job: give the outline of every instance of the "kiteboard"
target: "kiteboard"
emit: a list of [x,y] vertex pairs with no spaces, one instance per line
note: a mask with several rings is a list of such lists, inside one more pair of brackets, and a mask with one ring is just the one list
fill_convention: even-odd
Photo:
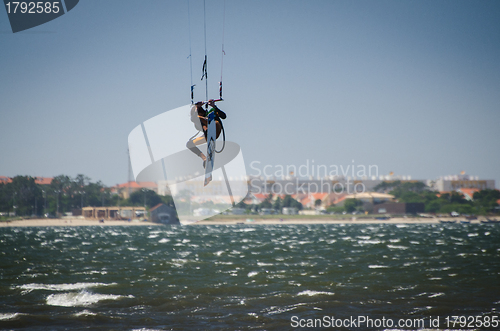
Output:
[[214,165],[215,154],[216,144],[216,127],[215,112],[213,107],[209,113],[208,112],[207,119],[207,157],[205,169],[205,175],[204,186],[208,185],[212,179],[212,173]]

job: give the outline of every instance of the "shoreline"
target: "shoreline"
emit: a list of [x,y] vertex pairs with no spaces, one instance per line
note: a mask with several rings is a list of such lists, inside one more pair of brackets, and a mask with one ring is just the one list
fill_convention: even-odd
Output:
[[[481,217],[475,220],[467,221],[463,218],[444,217],[438,218],[397,217],[386,219],[366,218],[368,217],[358,218],[354,217],[341,219],[337,218],[320,217],[300,218],[261,218],[257,217],[253,218],[249,217],[224,217],[198,221],[181,221],[181,225],[185,226],[190,225],[243,225],[279,225],[314,224],[438,224],[443,221],[450,223],[460,224],[465,221],[471,224],[478,224],[486,218]],[[32,219],[5,221],[0,221],[0,227],[42,227],[65,226],[69,227],[82,226],[163,226],[163,224],[146,221],[132,220],[133,221],[121,220],[104,220],[103,222],[94,219],[72,218],[63,218],[61,219]],[[498,217],[491,218],[498,221]]]
[[318,218],[259,218],[255,219],[248,217],[249,218],[228,219],[223,219],[203,220],[195,222],[180,222],[184,225],[210,225],[233,224],[244,224],[248,225],[257,224],[261,225],[272,224],[292,225],[293,224],[440,224],[442,221],[450,223],[460,224],[465,221],[471,224],[480,224],[483,219],[479,218],[475,220],[467,221],[463,218],[444,217],[440,218],[425,218],[403,217],[397,217],[386,219],[366,218],[368,217],[358,218],[347,218],[343,219],[327,218],[322,217]]
[[29,219],[6,221],[0,221],[0,227],[41,227],[64,226],[74,227],[75,226],[139,226],[162,225],[160,224],[151,222],[135,220],[130,221],[124,220],[105,220],[102,222],[99,220],[94,219],[72,218],[62,218],[58,219]]

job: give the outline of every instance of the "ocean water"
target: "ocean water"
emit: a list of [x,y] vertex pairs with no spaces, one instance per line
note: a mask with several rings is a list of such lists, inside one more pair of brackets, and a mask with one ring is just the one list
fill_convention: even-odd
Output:
[[464,330],[499,330],[494,321],[500,319],[500,229],[499,224],[350,224],[346,225],[239,225],[155,227],[44,227],[0,229],[0,329],[49,330],[252,330],[280,330],[325,328],[339,330]]

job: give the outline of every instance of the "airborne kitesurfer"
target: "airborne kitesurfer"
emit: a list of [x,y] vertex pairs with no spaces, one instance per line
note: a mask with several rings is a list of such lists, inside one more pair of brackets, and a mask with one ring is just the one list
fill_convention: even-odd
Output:
[[207,117],[208,113],[213,111],[215,115],[216,127],[216,137],[218,138],[222,130],[222,124],[221,120],[226,118],[226,114],[215,105],[215,101],[211,98],[208,102],[208,106],[212,107],[208,111],[203,108],[203,102],[199,101],[194,104],[191,109],[191,120],[194,124],[196,129],[200,131],[203,130],[204,135],[196,138],[192,138],[187,142],[186,147],[189,149],[203,160],[203,165],[205,168],[206,157],[201,150],[196,147],[196,146],[207,142],[207,124],[208,126]]

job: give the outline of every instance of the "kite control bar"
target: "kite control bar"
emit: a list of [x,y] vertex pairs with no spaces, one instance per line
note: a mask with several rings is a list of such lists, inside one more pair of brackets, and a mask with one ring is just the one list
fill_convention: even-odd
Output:
[[[225,101],[221,98],[217,99],[213,99],[212,101],[215,103],[216,102],[223,101]],[[209,101],[198,101],[202,103],[202,105],[208,105]]]

